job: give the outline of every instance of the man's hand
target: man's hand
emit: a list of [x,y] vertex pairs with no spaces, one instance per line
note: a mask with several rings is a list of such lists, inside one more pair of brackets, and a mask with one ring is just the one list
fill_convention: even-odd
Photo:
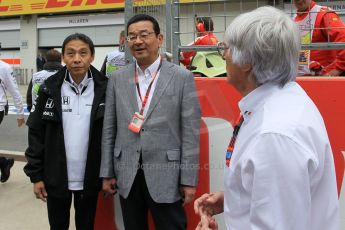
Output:
[[17,123],[18,127],[21,127],[24,123],[25,125],[25,118],[24,117],[22,118],[17,118]]
[[319,62],[315,61],[311,61],[309,65],[310,72],[312,76],[321,76],[324,69],[324,68]]
[[197,226],[195,230],[218,230],[218,225],[215,220],[214,218],[208,218],[207,216],[203,215],[202,214],[201,219]]
[[207,193],[198,198],[194,203],[194,209],[195,213],[201,217],[204,215],[210,219],[212,216],[223,212],[224,206],[223,204],[224,200],[224,193],[222,192],[217,192],[215,193],[207,194]]
[[37,199],[41,199],[42,201],[46,202],[47,194],[44,183],[43,181],[39,181],[39,182],[34,183],[33,187],[33,191]]
[[103,178],[103,184],[102,188],[105,194],[105,196],[109,195],[109,194],[113,195],[116,194],[117,191],[116,186],[116,179],[114,178]]
[[322,72],[321,76],[331,76],[329,77],[336,76],[341,76],[342,72],[342,71],[337,69],[333,69],[328,72]]
[[183,199],[183,206],[193,201],[195,197],[196,188],[194,187],[186,186],[182,186],[180,189],[181,194]]

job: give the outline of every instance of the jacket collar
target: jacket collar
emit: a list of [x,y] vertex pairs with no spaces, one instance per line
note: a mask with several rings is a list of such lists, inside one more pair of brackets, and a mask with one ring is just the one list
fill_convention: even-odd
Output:
[[[50,95],[54,101],[57,110],[61,120],[62,119],[61,100],[61,87],[65,78],[66,73],[67,69],[66,66],[59,71],[57,73],[46,79],[45,84],[47,88]],[[100,74],[98,70],[97,70],[92,66],[90,66],[89,71],[89,76],[93,76],[94,86],[94,99],[91,112],[91,121],[94,119],[95,113],[101,101],[104,97],[108,79],[104,76]]]
[[[65,77],[67,69],[65,65],[64,67],[51,77],[46,80],[45,83],[47,87],[51,90],[52,89],[60,89]],[[99,86],[107,83],[107,78],[100,74],[96,68],[95,68],[91,65],[89,69],[89,76],[91,76],[92,76],[94,81],[95,85]]]

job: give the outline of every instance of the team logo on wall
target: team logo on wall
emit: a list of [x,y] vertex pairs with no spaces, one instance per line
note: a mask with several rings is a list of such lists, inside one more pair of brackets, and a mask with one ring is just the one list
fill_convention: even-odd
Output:
[[62,104],[65,105],[69,105],[70,103],[70,96],[62,96]]
[[54,107],[54,104],[53,99],[49,98],[48,97],[45,107],[46,108],[50,109]]

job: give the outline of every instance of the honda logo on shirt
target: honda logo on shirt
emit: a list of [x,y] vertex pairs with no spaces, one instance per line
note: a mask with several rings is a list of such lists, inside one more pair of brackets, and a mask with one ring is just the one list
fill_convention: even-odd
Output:
[[54,103],[52,99],[49,98],[46,103],[45,108],[46,108],[50,109],[54,107]]
[[70,103],[70,96],[62,96],[62,104],[65,105],[69,105]]

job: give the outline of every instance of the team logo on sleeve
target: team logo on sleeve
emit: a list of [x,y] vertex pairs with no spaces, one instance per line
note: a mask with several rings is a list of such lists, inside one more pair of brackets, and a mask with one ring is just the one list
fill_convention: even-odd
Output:
[[48,98],[46,103],[45,108],[50,109],[54,107],[54,103],[52,99],[50,98]]
[[43,112],[43,117],[41,117],[47,120],[52,120],[54,118],[54,114],[53,110],[54,104],[53,99],[49,98],[48,98],[46,102],[45,108]]

